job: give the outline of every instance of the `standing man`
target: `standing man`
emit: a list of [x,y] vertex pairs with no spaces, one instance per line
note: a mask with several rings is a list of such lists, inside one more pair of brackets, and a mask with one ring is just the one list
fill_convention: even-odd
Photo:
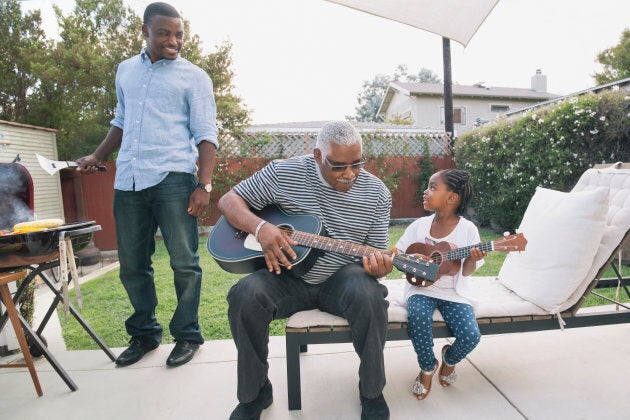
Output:
[[[238,353],[238,404],[229,419],[259,419],[262,411],[273,402],[272,387],[268,377],[268,342],[269,324],[272,320],[286,318],[296,312],[316,308],[348,319],[354,347],[360,358],[359,388],[363,419],[389,419],[389,410],[382,393],[385,383],[383,351],[387,332],[387,288],[376,280],[389,273],[393,267],[392,258],[378,252],[360,260],[330,251],[318,258],[313,267],[300,277],[292,276],[290,261],[297,257],[291,246],[297,244],[284,232],[249,209],[259,210],[273,204],[292,214],[311,214],[319,217],[329,237],[385,250],[388,245],[388,229],[392,195],[381,181],[363,169],[362,139],[356,128],[344,120],[326,123],[319,133],[313,154],[273,162],[237,185],[220,199],[219,208],[230,224],[235,228],[255,235],[262,247],[267,267],[240,279],[228,293],[228,318]],[[281,264],[290,270],[281,270]]]
[[127,366],[139,361],[147,352],[157,348],[162,338],[162,328],[155,316],[157,301],[151,258],[155,250],[155,235],[159,227],[169,254],[178,303],[169,325],[170,332],[176,343],[166,362],[167,366],[179,366],[191,360],[203,340],[198,322],[198,311],[202,273],[199,263],[197,218],[209,205],[215,151],[218,147],[215,104],[211,79],[203,70],[178,55],[183,45],[184,33],[182,20],[176,9],[165,3],[152,3],[147,6],[144,13],[142,31],[146,44],[139,54],[121,63],[116,74],[117,110],[108,134],[94,153],[79,159],[79,170],[91,174],[100,162],[117,149],[114,209],[120,266],[120,277],[135,311],[125,322],[131,345],[115,360],[118,366]]

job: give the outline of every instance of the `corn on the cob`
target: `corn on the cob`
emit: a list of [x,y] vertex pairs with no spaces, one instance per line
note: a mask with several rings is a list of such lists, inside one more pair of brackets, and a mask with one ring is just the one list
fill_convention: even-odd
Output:
[[19,223],[13,226],[13,232],[30,232],[44,230],[50,228],[54,228],[63,225],[64,221],[61,219],[44,219],[26,222]]

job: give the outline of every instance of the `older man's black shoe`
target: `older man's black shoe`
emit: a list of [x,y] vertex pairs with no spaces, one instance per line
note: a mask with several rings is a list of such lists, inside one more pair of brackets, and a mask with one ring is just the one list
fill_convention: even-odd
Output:
[[137,362],[148,352],[158,347],[159,343],[152,342],[148,340],[144,340],[138,337],[132,337],[130,341],[129,347],[121,353],[118,357],[115,362],[119,366],[127,366],[133,364]]
[[273,401],[273,393],[272,386],[268,378],[262,388],[261,388],[257,397],[254,401],[247,403],[239,403],[235,409],[234,409],[229,418],[231,420],[259,420],[263,410],[269,407]]
[[175,346],[171,352],[167,360],[166,365],[173,367],[179,366],[188,362],[193,358],[194,354],[199,347],[199,344],[190,342],[185,340],[177,340]]
[[373,399],[368,399],[361,396],[360,398],[362,407],[361,420],[387,420],[390,418],[390,414],[389,409],[385,400],[382,394],[378,397]]

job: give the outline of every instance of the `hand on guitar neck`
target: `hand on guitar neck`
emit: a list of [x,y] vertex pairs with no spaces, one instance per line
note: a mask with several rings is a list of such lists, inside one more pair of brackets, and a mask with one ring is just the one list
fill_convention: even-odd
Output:
[[[407,272],[406,276],[409,283],[415,286],[424,287],[431,285],[443,275],[454,275],[458,273],[463,259],[473,256],[474,261],[481,259],[486,252],[491,251],[499,251],[504,252],[521,251],[525,250],[527,241],[522,233],[518,233],[510,236],[505,236],[494,241],[487,242],[459,248],[452,244],[447,242],[442,242],[432,245],[421,243],[415,243],[410,245],[406,250],[406,254],[410,254],[431,261],[438,266],[438,273],[434,281],[415,277]],[[471,273],[465,273],[466,276]],[[472,251],[475,249],[479,251]]]

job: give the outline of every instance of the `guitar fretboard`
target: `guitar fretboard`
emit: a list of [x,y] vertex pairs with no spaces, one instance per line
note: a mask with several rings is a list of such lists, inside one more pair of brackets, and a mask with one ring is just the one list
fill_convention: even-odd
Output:
[[355,244],[349,242],[335,239],[308,233],[299,231],[293,231],[289,229],[283,229],[300,245],[322,250],[360,257],[367,256],[376,252],[382,253],[388,255],[393,254],[389,251],[383,250],[368,246]]
[[362,257],[377,253],[392,256],[393,260],[393,265],[401,271],[433,281],[437,275],[438,267],[431,262],[405,254],[395,253],[386,250],[382,250],[372,247],[326,237],[304,232],[291,230],[290,228],[281,227],[288,235],[300,245],[311,248],[334,252],[357,257]]

